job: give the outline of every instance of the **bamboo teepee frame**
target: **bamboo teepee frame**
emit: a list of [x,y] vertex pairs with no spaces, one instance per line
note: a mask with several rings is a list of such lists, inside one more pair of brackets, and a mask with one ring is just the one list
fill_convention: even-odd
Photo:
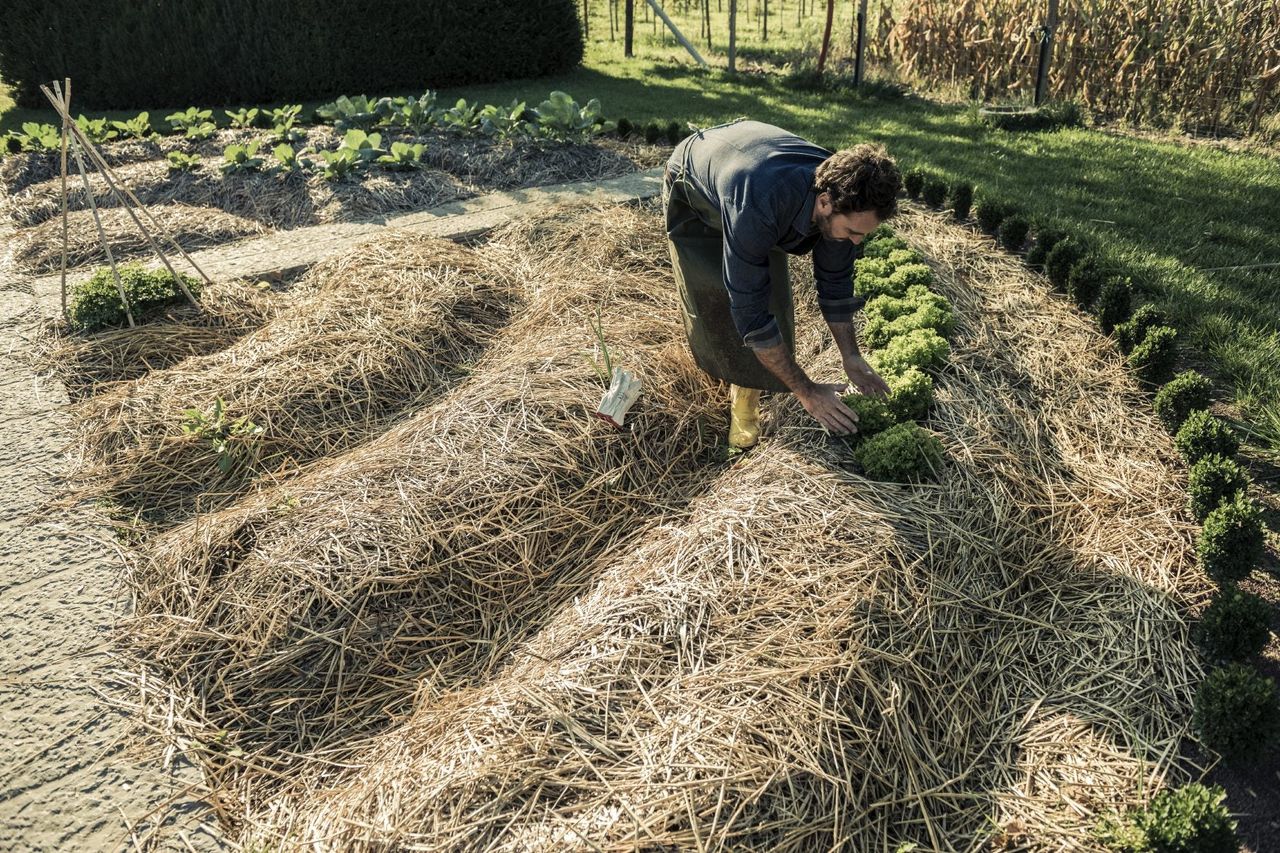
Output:
[[[199,304],[156,239],[156,234],[172,245],[206,284],[213,284],[209,277],[138,199],[130,189],[118,180],[103,156],[70,116],[71,80],[66,77],[61,84],[57,81],[39,87],[62,119],[61,188],[62,228],[63,241],[61,271],[61,302],[63,317],[67,316],[68,201],[68,150],[73,157],[85,191],[87,200],[130,327],[134,327],[136,322],[119,274],[119,270],[107,238],[87,176],[83,154],[87,154],[91,163],[102,176],[119,206],[124,209],[192,305],[200,310]],[[139,210],[148,221],[155,235],[138,216]]]

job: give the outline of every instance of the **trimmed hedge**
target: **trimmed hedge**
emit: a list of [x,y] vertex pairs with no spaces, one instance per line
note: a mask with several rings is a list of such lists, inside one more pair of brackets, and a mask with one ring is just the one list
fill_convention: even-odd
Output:
[[20,106],[44,106],[39,83],[71,76],[75,104],[81,109],[134,108],[146,104],[205,106],[325,97],[336,93],[434,88],[548,75],[567,71],[582,62],[583,46],[575,0],[378,0],[356,5],[325,0],[188,0],[182,3],[141,2],[134,0],[9,0],[0,16],[0,75],[13,86]]

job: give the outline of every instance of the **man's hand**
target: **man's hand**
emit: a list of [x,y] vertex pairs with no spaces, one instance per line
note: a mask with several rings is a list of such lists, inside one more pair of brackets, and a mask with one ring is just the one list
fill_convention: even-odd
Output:
[[807,412],[831,432],[838,435],[847,435],[857,432],[858,415],[842,402],[841,394],[844,390],[844,386],[837,384],[810,383],[794,393]]
[[874,396],[889,394],[890,389],[885,380],[880,377],[860,355],[851,354],[842,359],[844,369],[852,385],[864,394]]

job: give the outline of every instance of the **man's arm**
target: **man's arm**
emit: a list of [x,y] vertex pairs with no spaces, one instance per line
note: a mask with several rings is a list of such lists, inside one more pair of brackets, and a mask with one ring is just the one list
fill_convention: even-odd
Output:
[[752,349],[760,362],[786,385],[801,403],[807,412],[833,433],[842,435],[856,432],[858,419],[856,414],[843,403],[839,396],[844,387],[837,385],[814,383],[800,367],[784,343],[769,347],[759,347]]
[[876,395],[889,393],[889,386],[870,366],[861,355],[852,321],[835,321],[828,318],[827,322],[842,358],[842,365],[850,381],[861,393]]

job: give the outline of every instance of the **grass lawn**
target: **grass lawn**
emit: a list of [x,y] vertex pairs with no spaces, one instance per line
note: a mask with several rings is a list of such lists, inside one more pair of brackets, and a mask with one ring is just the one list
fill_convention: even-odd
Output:
[[[552,89],[563,89],[581,100],[598,97],[610,117],[709,126],[744,115],[780,125],[833,149],[864,141],[882,142],[905,166],[922,166],[972,181],[979,188],[1019,204],[1032,216],[1090,235],[1106,257],[1131,271],[1142,293],[1165,308],[1181,331],[1185,349],[1235,395],[1255,443],[1280,455],[1280,266],[1251,266],[1280,263],[1275,224],[1280,222],[1280,161],[1267,154],[1149,140],[1087,128],[1040,133],[1012,133],[984,127],[969,105],[939,103],[915,97],[883,100],[844,94],[799,92],[783,87],[781,75],[742,75],[735,79],[720,70],[700,71],[683,50],[644,25],[638,28],[637,59],[623,59],[621,40],[610,42],[603,4],[598,4],[583,68],[557,77],[447,90],[441,96],[504,103],[516,99],[538,102]],[[741,42],[743,61],[788,59],[818,25],[817,17],[799,23],[794,12],[783,33],[771,22],[771,42],[764,44],[755,30]],[[30,120],[51,121],[52,111],[17,110],[0,89],[0,132]],[[170,109],[141,104],[156,124]],[[724,65],[720,51],[706,51],[705,42],[698,47],[715,64]],[[699,31],[693,17],[678,19],[692,37]],[[835,31],[848,34],[848,22],[838,22]]]

